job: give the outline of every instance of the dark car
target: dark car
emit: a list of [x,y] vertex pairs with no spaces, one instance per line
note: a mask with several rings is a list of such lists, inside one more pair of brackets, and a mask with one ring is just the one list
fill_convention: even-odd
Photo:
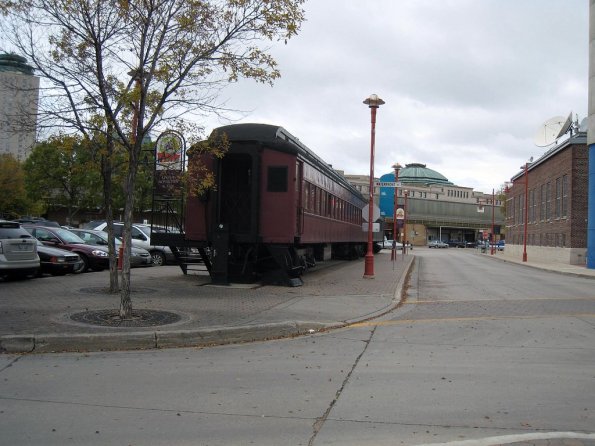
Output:
[[[86,229],[81,229],[78,228],[74,229],[70,229],[70,231],[76,234],[87,243],[90,244],[107,247],[108,243],[108,235],[105,231]],[[153,260],[151,254],[146,249],[138,248],[133,246],[131,249],[130,263],[132,267],[145,266],[153,266]],[[115,243],[115,247],[117,251],[116,256],[119,256],[119,249],[122,244],[121,240],[116,237]]]
[[73,273],[82,266],[82,261],[79,255],[73,252],[66,250],[44,245],[41,241],[37,240],[37,252],[39,256],[41,265],[39,273],[40,277],[44,273],[56,276]]
[[107,248],[99,246],[86,244],[81,238],[67,229],[50,227],[24,225],[23,227],[46,246],[51,246],[67,250],[78,254],[81,259],[80,267],[74,271],[78,273],[84,272],[90,269],[92,270],[99,271],[109,267],[109,257]]

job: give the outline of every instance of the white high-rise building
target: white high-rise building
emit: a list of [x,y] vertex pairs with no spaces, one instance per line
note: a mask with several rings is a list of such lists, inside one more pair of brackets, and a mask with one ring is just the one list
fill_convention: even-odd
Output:
[[36,139],[36,128],[39,92],[39,77],[34,76],[34,70],[23,57],[13,54],[0,54],[0,154],[11,154],[21,161],[25,160],[31,151]]

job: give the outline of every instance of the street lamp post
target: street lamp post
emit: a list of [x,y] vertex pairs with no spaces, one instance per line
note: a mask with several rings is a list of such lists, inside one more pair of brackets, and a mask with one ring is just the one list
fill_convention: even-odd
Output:
[[376,112],[380,105],[386,103],[375,94],[373,94],[362,102],[370,107],[371,113],[371,137],[370,160],[369,194],[368,233],[367,252],[365,256],[365,265],[364,278],[374,278],[374,264],[373,241],[373,209],[374,203],[373,199],[374,187],[374,165],[375,135]]
[[527,237],[528,215],[528,162],[526,162],[524,166],[524,177],[525,181],[524,183],[525,187],[524,208],[525,212],[524,213],[524,229],[523,248],[523,252],[522,261],[527,263],[527,252],[526,248],[527,244]]
[[492,226],[491,231],[492,237],[490,253],[492,255],[494,255],[495,251],[495,234],[494,230],[495,226],[495,217],[494,213],[495,209],[495,192],[493,188],[492,195]]
[[408,190],[404,190],[404,208],[403,229],[403,234],[402,247],[403,257],[404,257],[406,253],[407,233],[407,204],[409,191]]
[[394,169],[395,173],[394,201],[393,224],[393,240],[391,254],[391,261],[396,259],[397,222],[396,218],[398,202],[398,180],[399,170],[403,167],[399,163],[395,163],[392,167]]

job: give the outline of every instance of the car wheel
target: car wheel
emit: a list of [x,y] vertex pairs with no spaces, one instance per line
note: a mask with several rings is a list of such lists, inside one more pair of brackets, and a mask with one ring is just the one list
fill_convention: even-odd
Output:
[[82,273],[87,271],[89,267],[89,263],[88,258],[84,255],[79,253],[80,259],[81,257],[81,261],[78,265],[74,270],[73,272],[76,274]]
[[165,265],[166,261],[165,255],[162,252],[158,251],[152,251],[151,254],[154,266],[161,266]]

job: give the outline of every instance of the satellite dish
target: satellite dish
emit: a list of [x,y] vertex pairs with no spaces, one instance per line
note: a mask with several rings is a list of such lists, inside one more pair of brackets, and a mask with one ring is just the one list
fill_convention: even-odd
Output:
[[568,116],[556,138],[557,139],[566,134],[571,127],[572,123],[572,112],[570,112]]
[[583,118],[579,126],[578,132],[583,132],[583,133],[587,132],[588,126],[588,118],[586,117],[584,118]]
[[534,137],[534,143],[540,147],[544,147],[553,144],[559,136],[561,130],[566,122],[566,118],[563,116],[556,116],[549,119],[542,124],[537,132]]

